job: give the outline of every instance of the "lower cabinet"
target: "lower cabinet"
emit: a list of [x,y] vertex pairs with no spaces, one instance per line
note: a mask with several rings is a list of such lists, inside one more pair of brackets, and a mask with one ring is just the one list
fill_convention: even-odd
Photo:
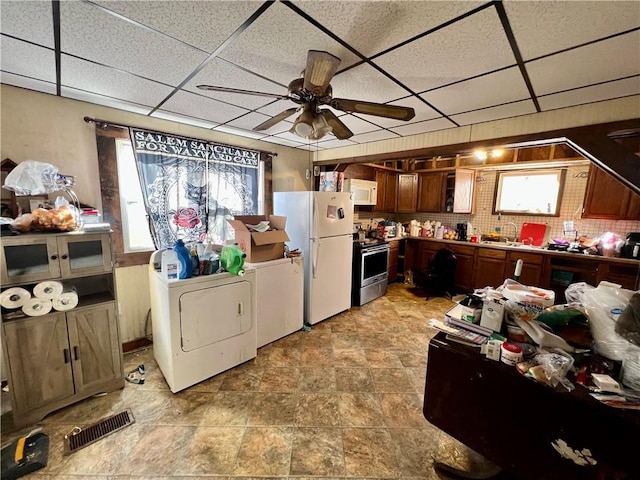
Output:
[[398,273],[398,263],[399,257],[400,243],[399,239],[394,241],[390,241],[389,244],[390,249],[389,249],[388,272],[388,283],[392,283],[397,281]]
[[505,269],[505,275],[508,277],[513,278],[517,261],[522,259],[523,263],[519,282],[525,285],[542,287],[542,279],[544,259],[544,255],[540,254],[525,253],[519,252],[508,252]]
[[42,316],[25,318],[3,322],[3,334],[8,361],[8,374],[10,378],[14,422],[18,427],[35,423],[54,410],[101,392],[110,391],[123,387],[122,363],[117,320],[114,301],[65,312],[59,312]]
[[474,257],[476,248],[469,246],[453,244],[445,244],[444,246],[453,251],[457,259],[455,278],[454,280],[456,288],[465,291],[472,291],[474,288]]
[[510,276],[509,272],[505,272],[505,266],[506,252],[503,250],[478,248],[475,266],[475,272],[473,284],[476,288],[481,288],[489,286],[496,288],[504,283],[505,275]]

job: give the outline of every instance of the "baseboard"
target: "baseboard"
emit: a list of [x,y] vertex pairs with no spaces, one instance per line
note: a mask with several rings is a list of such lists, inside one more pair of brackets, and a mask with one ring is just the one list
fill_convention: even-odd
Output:
[[122,344],[123,353],[127,353],[141,348],[147,347],[153,344],[153,342],[144,336],[143,338],[136,339]]

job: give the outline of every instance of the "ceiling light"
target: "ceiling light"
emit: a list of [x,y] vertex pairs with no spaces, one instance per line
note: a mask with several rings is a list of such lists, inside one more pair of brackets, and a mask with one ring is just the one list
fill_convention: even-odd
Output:
[[479,150],[474,152],[475,157],[480,160],[486,160],[487,158],[487,153],[484,151]]
[[328,124],[323,114],[320,112],[314,117],[313,124],[313,132],[309,138],[313,140],[318,140],[323,137],[327,134],[331,133],[332,129]]
[[495,149],[491,151],[491,157],[494,158],[498,158],[503,156],[504,152],[504,150],[502,149]]
[[314,116],[312,112],[305,109],[295,121],[292,128],[292,132],[297,135],[302,137],[307,138],[313,133],[313,126]]

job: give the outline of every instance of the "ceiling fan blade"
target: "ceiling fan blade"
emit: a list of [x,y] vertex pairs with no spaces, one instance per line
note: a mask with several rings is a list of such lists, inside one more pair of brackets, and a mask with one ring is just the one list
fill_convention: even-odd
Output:
[[359,113],[407,121],[411,119],[415,116],[415,112],[413,108],[354,100],[334,98],[328,104],[335,109],[353,113]]
[[347,126],[330,110],[325,109],[320,112],[324,117],[326,121],[332,129],[332,132],[335,137],[339,139],[346,139],[353,136],[353,132],[351,132]]
[[255,131],[261,131],[266,130],[289,117],[299,109],[295,107],[286,110],[274,116],[257,126],[252,129]]
[[271,98],[292,100],[290,96],[285,95],[273,94],[265,92],[261,92],[248,90],[238,89],[226,87],[213,86],[209,85],[197,85],[197,88],[204,90],[212,91],[216,91],[229,93],[246,94],[250,95],[267,97]]
[[309,50],[307,58],[307,62],[304,74],[304,79],[303,88],[315,95],[323,95],[325,92],[332,78],[336,72],[341,61],[339,58],[327,52],[313,50]]

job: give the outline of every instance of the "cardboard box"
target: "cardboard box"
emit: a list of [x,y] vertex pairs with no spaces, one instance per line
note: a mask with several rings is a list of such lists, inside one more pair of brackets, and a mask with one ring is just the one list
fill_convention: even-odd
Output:
[[286,221],[286,217],[273,215],[269,216],[270,228],[276,229],[263,232],[255,232],[248,229],[246,225],[255,225],[262,221],[267,220],[266,216],[260,215],[252,216],[237,216],[232,220],[227,220],[235,230],[235,241],[246,254],[245,261],[249,263],[255,263],[282,258],[284,257],[284,243],[290,240],[285,230]]
[[481,316],[480,325],[486,327],[490,328],[495,332],[500,332],[504,316],[505,299],[501,298],[487,298],[484,302]]

